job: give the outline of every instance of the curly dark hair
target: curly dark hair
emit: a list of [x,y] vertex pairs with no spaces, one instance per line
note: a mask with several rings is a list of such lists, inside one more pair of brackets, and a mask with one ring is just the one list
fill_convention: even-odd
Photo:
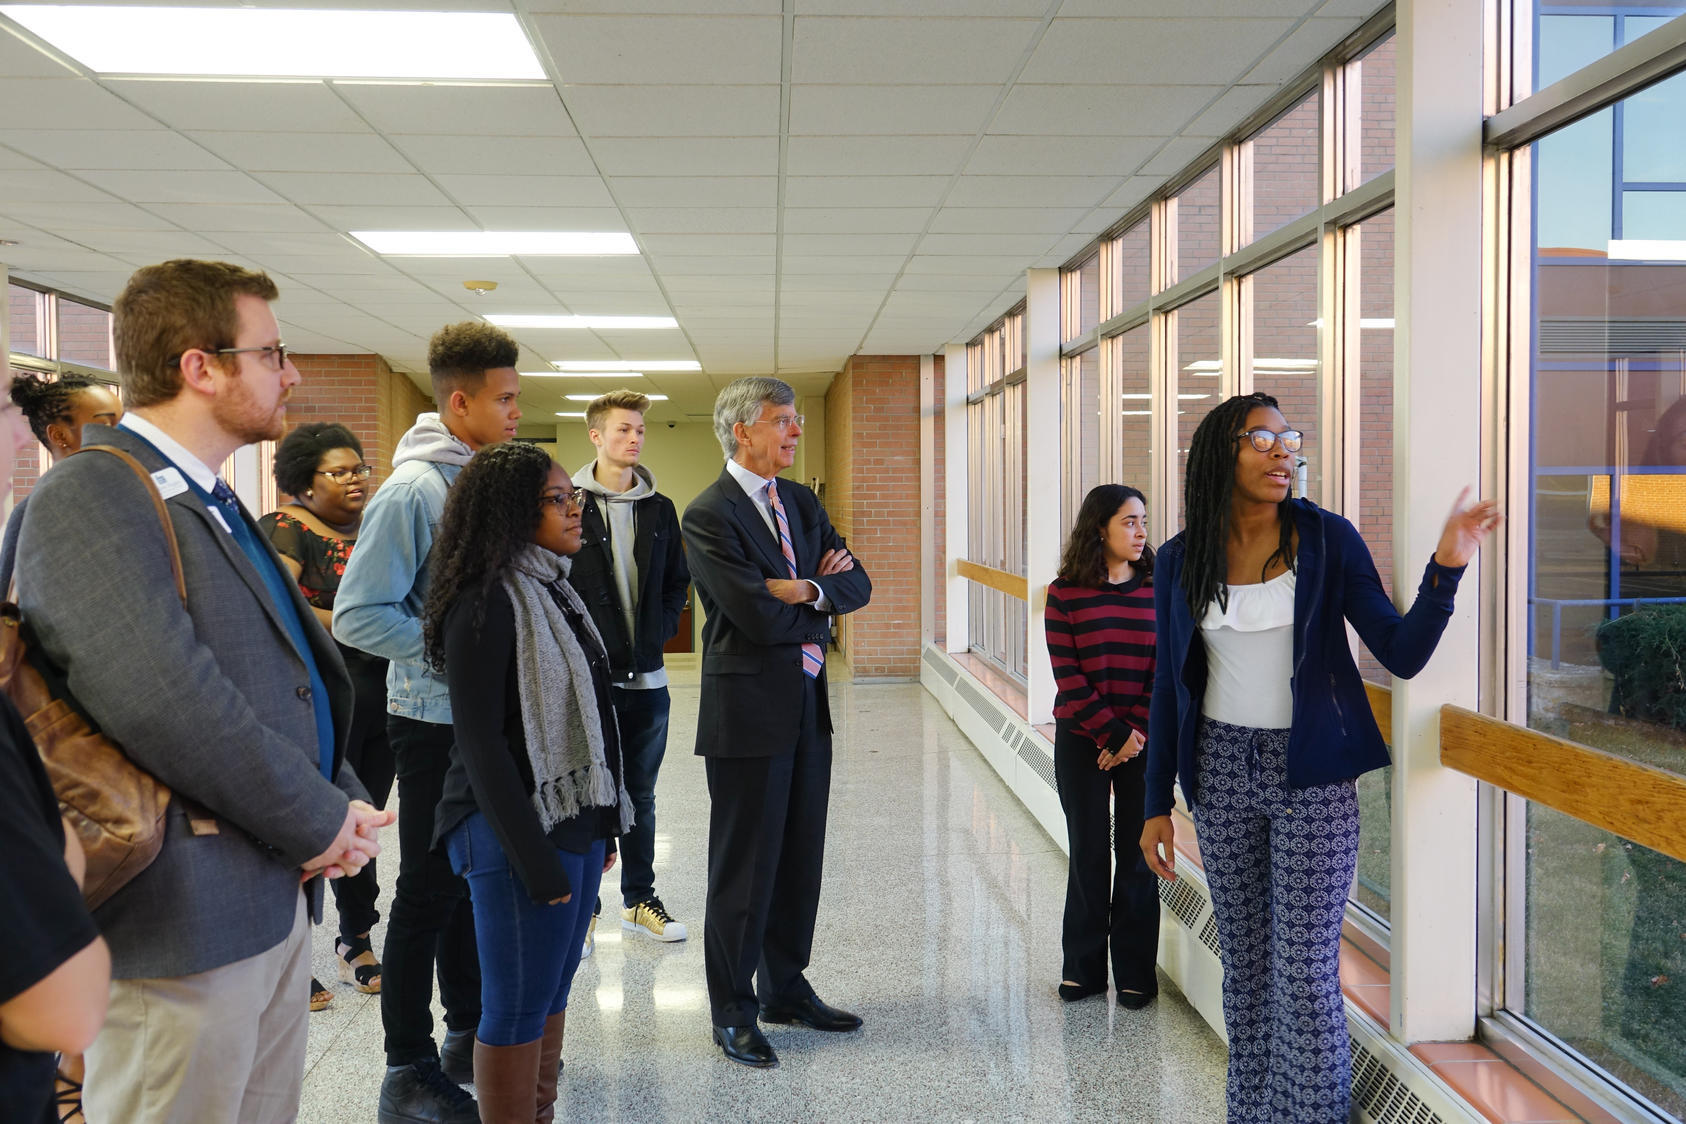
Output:
[[280,491],[291,496],[301,495],[310,490],[317,467],[325,455],[336,449],[349,448],[362,460],[365,452],[358,438],[346,427],[337,423],[312,422],[299,425],[287,434],[276,449],[273,468],[275,481]]
[[[1097,588],[1107,582],[1108,574],[1104,546],[1106,527],[1128,499],[1137,499],[1146,508],[1146,496],[1136,488],[1120,484],[1101,484],[1090,490],[1080,507],[1062,553],[1058,576],[1067,582],[1087,588]],[[1140,559],[1132,565],[1138,573],[1151,578],[1153,566],[1153,549],[1147,544]]]
[[473,320],[448,325],[438,330],[430,339],[428,355],[429,370],[435,399],[441,409],[454,391],[461,390],[471,395],[483,387],[487,370],[516,367],[519,360],[519,345],[507,332],[485,321]]
[[74,400],[81,391],[109,385],[87,376],[78,374],[66,374],[52,380],[43,375],[16,374],[11,385],[11,398],[25,416],[33,433],[42,444],[50,444],[47,431],[49,426],[56,423],[68,424],[72,418]]
[[[542,516],[540,497],[554,462],[549,453],[532,443],[510,441],[481,448],[451,486],[428,559],[429,586],[423,610],[424,650],[428,664],[437,671],[444,671],[444,626],[447,613],[459,597],[476,585],[484,597],[521,549],[532,542]],[[484,604],[474,623],[477,630],[484,622]]]
[[[1257,393],[1233,396],[1213,409],[1200,423],[1190,440],[1185,477],[1184,530],[1185,557],[1180,581],[1192,614],[1198,622],[1208,606],[1214,599],[1222,610],[1227,608],[1227,541],[1236,463],[1240,448],[1237,436],[1251,410],[1261,407],[1280,408],[1277,400],[1269,394]],[[1294,569],[1292,495],[1277,505],[1280,531],[1278,547],[1264,563],[1264,572],[1278,558]]]

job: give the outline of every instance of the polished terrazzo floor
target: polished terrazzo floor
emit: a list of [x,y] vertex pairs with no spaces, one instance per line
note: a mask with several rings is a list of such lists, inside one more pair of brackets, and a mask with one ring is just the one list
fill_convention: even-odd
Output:
[[[1161,999],[1145,1011],[1130,1012],[1099,996],[1068,1007],[1056,998],[1065,856],[1022,808],[934,700],[915,684],[834,684],[835,754],[825,882],[810,980],[824,999],[862,1014],[866,1026],[852,1036],[770,1027],[781,1067],[757,1072],[726,1061],[710,1043],[701,943],[708,803],[702,763],[690,753],[697,705],[695,677],[675,676],[670,747],[658,788],[657,887],[673,915],[691,924],[692,939],[668,946],[600,925],[596,955],[582,964],[571,1001],[558,1120],[953,1121],[1039,1120],[1222,1121],[1224,1050],[1220,1041],[1163,976]],[[383,1065],[378,1000],[337,984],[334,1004],[313,1016],[301,1121],[372,1122]],[[317,975],[333,980],[331,926],[315,933]],[[605,898],[606,921],[619,897]],[[381,868],[388,885],[396,862]]]

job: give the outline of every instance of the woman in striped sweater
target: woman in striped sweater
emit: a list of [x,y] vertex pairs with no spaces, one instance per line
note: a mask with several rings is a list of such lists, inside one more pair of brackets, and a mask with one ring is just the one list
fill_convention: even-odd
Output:
[[[1065,546],[1058,577],[1048,586],[1045,617],[1046,640],[1056,684],[1055,772],[1068,831],[1069,867],[1063,930],[1063,978],[1057,993],[1068,1002],[1106,991],[1108,948],[1120,1006],[1144,1008],[1157,995],[1156,960],[1160,908],[1154,878],[1134,843],[1141,832],[1144,801],[1144,745],[1155,661],[1152,563],[1143,493],[1126,485],[1103,484],[1088,492]],[[1116,822],[1109,839],[1109,795]]]

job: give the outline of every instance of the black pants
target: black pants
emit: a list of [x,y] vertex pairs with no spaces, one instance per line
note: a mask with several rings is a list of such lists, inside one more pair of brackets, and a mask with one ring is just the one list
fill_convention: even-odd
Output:
[[473,1029],[479,1022],[481,1007],[479,962],[471,907],[465,882],[453,872],[444,854],[433,851],[434,821],[454,739],[452,726],[388,715],[388,730],[395,761],[399,801],[400,866],[382,956],[383,970],[381,1004],[388,1066],[406,1065],[438,1056],[432,1035],[431,999],[436,965],[446,1025],[451,1030]]
[[714,1025],[722,1026],[754,1025],[761,1003],[802,1001],[814,994],[804,975],[810,959],[819,898],[832,757],[831,736],[819,729],[816,681],[806,680],[803,717],[796,745],[771,757],[736,758],[708,757],[705,762],[711,802],[707,900],[705,912],[705,970]]
[[[354,706],[345,758],[368,791],[375,807],[385,809],[394,781],[394,759],[387,728],[386,695],[387,661],[341,646],[354,689]],[[331,881],[339,919],[339,934],[354,937],[368,932],[381,919],[376,905],[378,893],[376,860],[370,860],[357,875]]]
[[[1109,946],[1115,988],[1151,994],[1157,993],[1156,963],[1160,909],[1154,874],[1148,869],[1139,849],[1145,796],[1145,753],[1108,771],[1096,765],[1100,746],[1062,719],[1056,723],[1054,760],[1058,793],[1067,824],[1070,859],[1063,927],[1063,978],[1087,987],[1105,987]],[[1109,845],[1109,795],[1113,803],[1114,837]]]
[[627,908],[654,896],[655,787],[666,746],[670,706],[670,691],[665,687],[634,690],[616,688],[612,690],[613,707],[618,718],[624,782],[635,811],[633,827],[619,839],[621,897]]

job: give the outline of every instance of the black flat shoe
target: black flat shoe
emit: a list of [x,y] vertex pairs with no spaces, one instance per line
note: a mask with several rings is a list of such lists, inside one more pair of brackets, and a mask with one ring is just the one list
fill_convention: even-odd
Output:
[[713,1026],[712,1031],[713,1041],[720,1047],[727,1058],[744,1065],[756,1068],[772,1068],[778,1065],[777,1055],[757,1026],[753,1025],[745,1026]]
[[1156,997],[1156,993],[1147,993],[1136,991],[1120,989],[1117,994],[1117,1003],[1126,1009],[1137,1010],[1144,1008],[1153,1002]]
[[1058,986],[1058,994],[1062,1001],[1068,1002],[1074,1002],[1106,992],[1105,986],[1094,987],[1077,984],[1071,984],[1062,981]]
[[764,1022],[779,1024],[799,1023],[812,1029],[829,1032],[847,1032],[861,1028],[862,1020],[858,1015],[829,1006],[815,996],[810,996],[802,1001],[764,1005],[760,1011],[760,1019]]

